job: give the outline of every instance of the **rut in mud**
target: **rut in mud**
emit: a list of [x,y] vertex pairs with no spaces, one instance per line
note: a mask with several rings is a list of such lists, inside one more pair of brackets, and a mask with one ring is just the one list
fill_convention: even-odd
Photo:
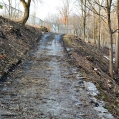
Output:
[[31,52],[30,57],[23,65],[22,69],[17,69],[16,72],[20,72],[14,78],[7,81],[3,84],[1,84],[0,93],[0,119],[115,119],[107,110],[103,108],[103,101],[98,101],[93,97],[100,92],[98,92],[93,84],[89,82],[85,82],[85,80],[79,72],[67,62],[68,59],[64,50],[61,39],[62,35],[57,35],[52,33],[48,33],[43,36],[39,43],[39,46],[35,50]]

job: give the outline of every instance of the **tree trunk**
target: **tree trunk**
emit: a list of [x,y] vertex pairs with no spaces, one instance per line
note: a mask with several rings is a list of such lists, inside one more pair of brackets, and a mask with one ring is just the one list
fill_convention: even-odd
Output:
[[9,11],[8,9],[9,14],[9,18],[11,18],[11,2],[12,1],[8,0],[9,6]]
[[113,39],[112,35],[111,22],[111,15],[110,14],[111,10],[111,6],[112,0],[107,1],[109,0],[106,1],[107,7],[106,9],[107,13],[107,24],[110,37],[110,45],[109,52],[110,56],[109,67],[109,72],[111,77],[113,78]]
[[24,10],[24,12],[25,10],[24,15],[22,19],[21,22],[23,25],[27,22],[29,15],[29,8],[25,7]]
[[101,32],[101,39],[102,47],[104,48],[105,47],[104,38],[104,33]]
[[109,52],[110,58],[109,65],[110,63],[109,72],[111,77],[113,78],[113,39],[111,31],[110,34],[110,45]]
[[86,0],[80,0],[81,4],[82,14],[82,28],[83,30],[82,37],[85,42],[85,37],[86,25]]
[[99,51],[100,49],[100,32],[101,23],[100,19],[101,21],[100,11],[101,9],[99,5],[99,15],[98,28],[98,42],[97,47]]
[[94,22],[93,27],[93,38],[94,44],[96,47],[96,43],[95,34],[95,14],[93,12],[93,24]]
[[24,9],[24,15],[20,22],[21,24],[25,25],[25,24],[27,21],[29,17],[30,7],[31,0],[28,0],[28,2],[25,2],[25,0],[19,0],[22,2]]
[[86,20],[85,16],[83,16],[83,39],[85,42],[85,30],[86,26],[85,22]]
[[86,35],[85,37],[86,33],[85,34],[86,30],[86,0],[84,0],[84,8],[83,13],[84,11],[83,22],[83,39],[85,42],[85,39]]
[[[118,74],[119,60],[119,30],[117,31],[117,37],[116,43],[115,56],[115,72]],[[119,29],[119,5],[119,0],[117,0],[117,30],[118,28]]]

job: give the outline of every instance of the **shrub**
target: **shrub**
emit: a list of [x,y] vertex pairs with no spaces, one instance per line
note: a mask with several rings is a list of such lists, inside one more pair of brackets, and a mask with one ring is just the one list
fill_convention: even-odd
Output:
[[48,29],[44,26],[40,26],[40,30],[44,32],[48,32]]

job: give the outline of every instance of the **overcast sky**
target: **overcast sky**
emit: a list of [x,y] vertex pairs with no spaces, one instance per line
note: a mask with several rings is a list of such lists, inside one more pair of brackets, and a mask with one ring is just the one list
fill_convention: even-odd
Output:
[[[61,2],[61,0],[43,0],[43,3],[37,2],[36,1],[35,6],[33,2],[31,6],[30,14],[33,14],[34,8],[35,10],[36,12],[37,10],[36,15],[36,16],[42,19],[44,19],[50,14],[56,14],[58,12],[57,9],[57,8]],[[0,2],[8,4],[8,0],[0,0]],[[20,2],[19,7],[19,10],[20,8],[23,12],[23,8]],[[12,0],[12,4],[13,2],[12,6],[14,7],[16,6],[13,5],[15,5],[15,0]],[[21,0],[16,0],[17,2]],[[17,5],[16,8],[18,8],[18,6]]]
[[[55,14],[59,12],[58,11],[57,8],[62,5],[62,0],[42,0],[43,2],[44,3],[36,2],[35,4],[32,2],[30,10],[30,14],[33,14],[34,12],[34,8],[36,12],[36,16],[42,19],[43,20],[51,14]],[[11,0],[12,2],[12,6],[15,7],[15,1],[18,3],[16,7],[18,9],[22,10],[23,12],[23,7],[21,3],[20,4],[20,0]],[[8,4],[8,0],[0,0],[0,2]]]
[[37,11],[37,16],[38,16],[42,19],[43,19],[49,15],[50,14],[55,14],[59,11],[57,11],[57,7],[59,6],[60,2],[58,2],[62,0],[43,0],[43,3],[39,3],[39,5],[37,5],[38,13]]

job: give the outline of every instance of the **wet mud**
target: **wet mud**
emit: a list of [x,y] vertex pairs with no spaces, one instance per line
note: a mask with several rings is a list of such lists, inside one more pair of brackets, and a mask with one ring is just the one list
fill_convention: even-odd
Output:
[[97,100],[94,96],[100,93],[96,88],[94,84],[90,82],[86,82],[84,77],[77,70],[77,69],[68,63],[68,58],[63,46],[62,38],[62,34],[57,35],[52,33],[48,33],[43,36],[39,42],[38,47],[31,52],[29,59],[25,61],[25,62],[21,68],[16,70],[17,74],[12,78],[8,79],[4,84],[1,84],[0,91],[0,119],[115,119],[107,110],[103,108],[105,102]]

